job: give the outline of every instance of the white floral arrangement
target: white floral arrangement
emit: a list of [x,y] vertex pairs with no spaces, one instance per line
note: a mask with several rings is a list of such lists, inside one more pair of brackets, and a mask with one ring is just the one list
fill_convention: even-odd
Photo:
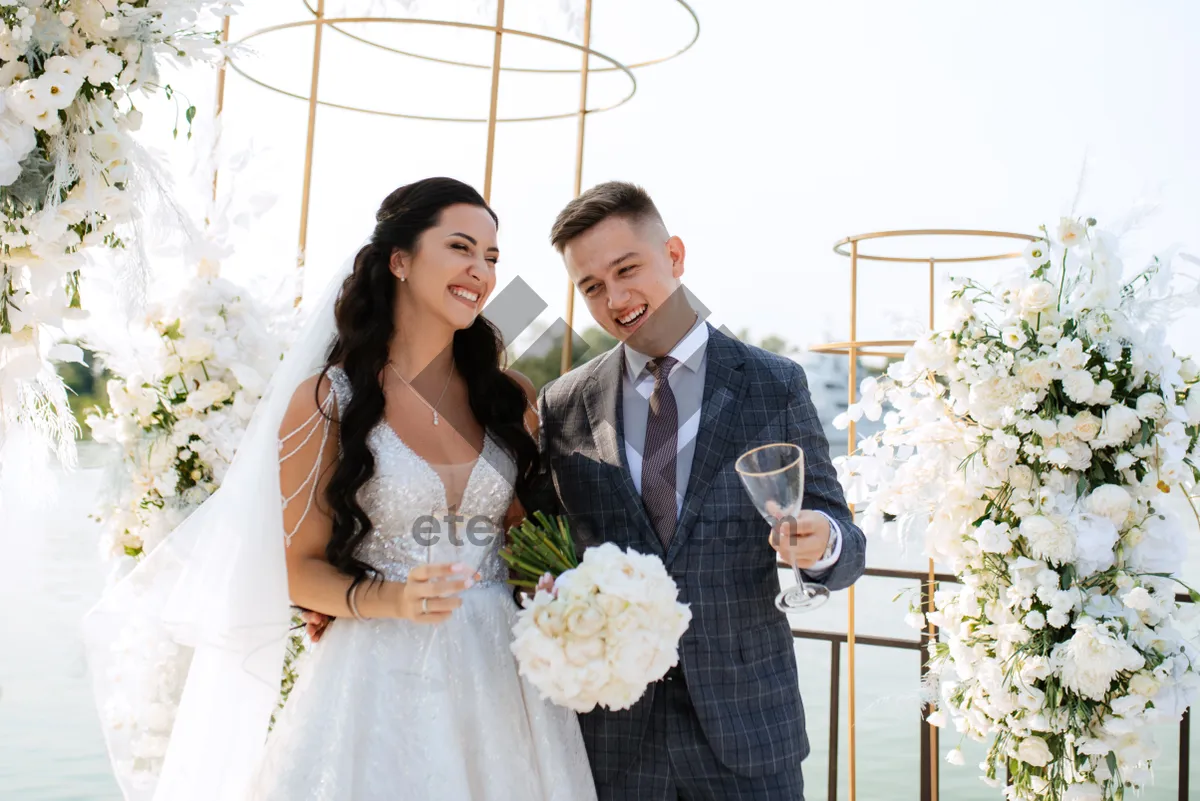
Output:
[[[1199,477],[1200,371],[1192,360],[1179,358],[1165,340],[1165,322],[1200,296],[1174,290],[1170,260],[1157,258],[1126,284],[1116,238],[1089,220],[1067,219],[1024,251],[1029,268],[991,289],[969,280],[956,281],[947,328],[925,336],[879,381],[864,381],[861,399],[842,420],[880,416],[888,403],[884,431],[863,441],[856,454],[836,461],[849,501],[864,508],[864,531],[923,541],[927,554],[959,577],[961,588],[937,590],[928,620],[942,631],[930,648],[938,702],[928,720],[990,745],[982,770],[984,782],[1004,789],[1009,801],[1115,799],[1147,785],[1156,748],[1149,726],[1178,721],[1197,692],[1196,648],[1177,628],[1185,610],[1176,601],[1174,572],[1181,565],[1186,546],[1184,519],[1175,512]],[[908,622],[922,628],[927,619],[914,608]],[[956,747],[947,758],[961,765],[962,753]]]
[[662,678],[678,661],[678,644],[692,617],[689,606],[677,602],[678,590],[660,559],[607,543],[588,549],[579,565],[558,575],[548,589],[543,585],[518,613],[512,649],[518,659],[520,674],[532,682],[543,698],[581,713],[599,706],[615,711],[629,708],[644,694],[648,684]]
[[96,441],[118,445],[125,468],[117,499],[97,515],[105,530],[101,548],[107,556],[137,558],[152,549],[220,486],[251,416],[285,350],[291,316],[258,300],[248,290],[205,270],[166,303],[151,305],[146,318],[155,335],[150,338],[149,353],[139,354],[145,373],[119,371],[123,376],[109,381],[107,390],[112,412],[86,419]]
[[[80,296],[80,272],[90,265],[82,250],[89,247],[122,248],[125,230],[136,216],[130,190],[137,191],[139,167],[149,160],[138,152],[131,134],[139,128],[142,118],[133,101],[135,94],[171,89],[159,85],[159,65],[165,58],[184,64],[218,56],[219,31],[201,30],[199,21],[231,14],[235,0],[0,0],[0,376],[0,443],[7,425],[25,424],[68,457],[77,428],[52,361],[79,358],[78,349],[53,344],[65,321],[85,317]],[[197,110],[189,106],[184,113],[189,126]]]

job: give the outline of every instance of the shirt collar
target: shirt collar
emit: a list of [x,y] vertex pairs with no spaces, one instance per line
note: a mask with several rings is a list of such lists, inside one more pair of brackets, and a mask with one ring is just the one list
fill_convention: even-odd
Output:
[[[699,371],[704,359],[709,338],[708,325],[698,314],[697,319],[693,326],[668,354],[694,373]],[[626,344],[623,349],[627,374],[631,382],[637,383],[644,374],[648,374],[647,366],[652,357],[635,350]]]

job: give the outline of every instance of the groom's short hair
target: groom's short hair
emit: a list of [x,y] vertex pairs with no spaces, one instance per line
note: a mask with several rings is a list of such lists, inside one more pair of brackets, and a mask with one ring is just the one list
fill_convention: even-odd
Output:
[[573,200],[559,213],[552,228],[550,239],[554,248],[562,255],[569,242],[610,217],[622,217],[633,223],[657,225],[666,231],[665,223],[649,194],[642,187],[627,182],[613,181],[600,184],[589,189]]

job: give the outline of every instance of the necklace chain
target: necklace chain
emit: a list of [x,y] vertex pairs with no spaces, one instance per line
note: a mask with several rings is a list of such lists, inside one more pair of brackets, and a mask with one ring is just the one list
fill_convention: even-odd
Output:
[[438,408],[445,395],[454,371],[454,363],[452,359],[444,387],[436,402],[431,406],[424,398],[409,382],[404,379],[393,363],[389,359],[388,366],[400,381],[411,390],[424,403],[431,408],[433,415],[433,423],[435,426],[439,424],[439,415]]

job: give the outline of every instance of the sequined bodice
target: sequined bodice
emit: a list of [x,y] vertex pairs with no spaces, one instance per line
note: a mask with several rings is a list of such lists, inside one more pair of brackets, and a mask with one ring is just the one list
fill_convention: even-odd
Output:
[[[514,460],[486,433],[483,448],[464,489],[461,504],[453,514],[447,507],[445,486],[437,471],[403,442],[386,421],[382,421],[368,434],[368,444],[376,459],[375,474],[359,491],[359,501],[374,526],[358,549],[357,557],[376,568],[386,580],[404,581],[411,567],[429,562],[460,561],[482,574],[481,585],[506,581],[508,568],[498,554],[503,541],[502,521],[511,502],[516,472]],[[345,409],[351,394],[349,378],[336,366],[328,372],[339,408]]]

